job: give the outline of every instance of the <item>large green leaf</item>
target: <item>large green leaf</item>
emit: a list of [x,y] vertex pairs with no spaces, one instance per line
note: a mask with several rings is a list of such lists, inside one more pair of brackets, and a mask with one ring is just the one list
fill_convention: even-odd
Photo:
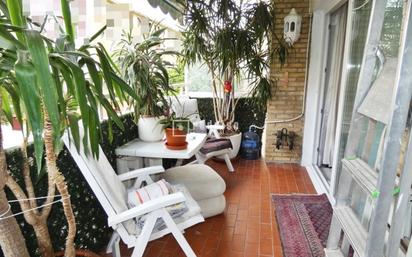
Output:
[[12,107],[13,111],[12,112],[13,116],[16,116],[17,120],[22,124],[22,113],[20,103],[20,91],[18,85],[15,84],[18,83],[14,81],[12,82],[3,83],[2,87],[6,90],[10,97],[12,102]]
[[125,92],[130,96],[132,97],[134,101],[138,102],[139,105],[140,103],[140,98],[133,89],[132,87],[131,87],[122,79],[116,74],[113,72],[111,72],[110,75],[113,81],[113,83],[115,83]]
[[38,90],[36,83],[36,73],[35,69],[32,64],[28,62],[28,53],[25,51],[19,51],[19,58],[15,66],[16,79],[20,87],[21,97],[23,101],[33,136],[34,141],[35,155],[37,166],[37,170],[40,174],[43,155],[43,140],[42,136],[43,132],[43,122],[41,102],[40,96]]
[[14,50],[16,48],[23,49],[25,48],[24,44],[14,37],[11,32],[7,30],[4,26],[0,26],[0,47],[4,48],[5,49],[10,49]]
[[75,63],[74,63],[68,58],[62,55],[53,54],[55,60],[59,63],[58,67],[60,72],[61,72],[69,90],[68,92],[75,98],[78,104],[82,120],[83,128],[85,134],[83,138],[83,143],[85,151],[89,150],[88,149],[88,141],[89,123],[90,119],[89,117],[90,109],[88,105],[86,85],[86,81],[84,73],[82,69]]
[[10,17],[8,9],[5,1],[3,0],[1,0],[0,3],[0,9],[3,14],[4,15],[5,15],[7,19],[10,19]]
[[[59,78],[61,78],[60,75],[58,68],[56,67],[57,66],[52,64],[52,66],[53,78],[55,82],[56,88],[58,95],[59,102],[59,106],[61,121],[66,121],[67,113],[67,108],[66,101],[64,95],[64,91],[65,89],[63,85],[63,81]],[[63,131],[67,125],[64,123],[60,125]]]
[[30,52],[32,61],[36,71],[37,79],[37,83],[40,90],[41,96],[46,110],[50,119],[53,129],[55,139],[55,143],[59,142],[60,138],[60,117],[58,105],[58,95],[54,81],[50,69],[50,65],[48,55],[43,41],[41,36],[39,32],[32,30],[27,30],[25,33],[28,42],[31,42],[27,46]]
[[68,112],[68,119],[71,136],[71,137],[74,141],[75,146],[78,152],[80,149],[80,136],[78,122],[79,124],[79,118],[77,114],[72,112]]
[[[24,28],[26,27],[26,21],[24,17],[23,18],[22,8],[22,4],[21,0],[6,0],[7,8],[8,8],[11,21],[12,24],[19,27]],[[21,31],[17,31],[16,33],[17,37],[21,43],[25,44],[26,43],[26,39]]]
[[2,106],[3,112],[7,120],[10,124],[13,122],[13,118],[12,105],[10,101],[10,97],[7,92],[4,88],[0,87],[0,92],[2,100]]
[[106,57],[106,56],[102,50],[98,48],[96,48],[96,50],[100,63],[103,74],[104,80],[105,80],[107,89],[109,93],[109,95],[112,101],[115,102],[116,97],[115,92],[113,87],[113,83],[110,75],[112,70],[109,62]]
[[110,69],[116,72],[116,73],[120,73],[120,71],[117,66],[115,62],[112,59],[110,54],[108,53],[103,45],[104,44],[98,43],[96,47],[97,50],[98,48],[100,52],[104,55],[105,59],[108,63],[110,65]]
[[[63,64],[60,58],[57,58],[55,57],[51,59],[52,61],[52,66],[56,67],[57,71],[62,75],[63,79],[63,80],[66,84],[67,88],[67,93],[71,95],[75,95],[76,93],[76,89],[72,79],[72,76],[69,69]],[[58,73],[57,76],[59,75]]]
[[98,138],[99,124],[98,126],[99,120],[97,114],[98,113],[90,113],[88,122],[89,124],[89,135],[90,145],[92,152],[93,156],[97,158],[99,157],[99,136]]
[[119,117],[115,111],[107,100],[108,99],[102,98],[100,100],[101,105],[104,107],[107,112],[108,116],[109,116],[110,120],[114,121],[117,126],[121,129],[124,130],[124,126]]
[[103,93],[102,79],[100,74],[98,70],[94,61],[94,60],[86,58],[82,58],[79,62],[80,63],[85,63],[87,68],[89,72],[89,74],[94,84],[94,87],[96,91],[99,95],[102,95]]
[[96,38],[102,34],[107,27],[107,25],[104,26],[98,31],[93,35],[91,36],[89,41],[91,42],[95,40]]

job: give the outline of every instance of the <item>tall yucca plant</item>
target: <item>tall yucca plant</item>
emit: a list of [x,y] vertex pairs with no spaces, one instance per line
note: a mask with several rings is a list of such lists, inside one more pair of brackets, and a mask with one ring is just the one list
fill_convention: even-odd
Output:
[[[226,132],[231,132],[234,119],[234,113],[237,103],[235,99],[235,88],[230,92],[225,92],[223,82],[228,81],[235,85],[240,83],[242,71],[245,72],[251,89],[251,95],[260,105],[265,106],[267,101],[271,98],[272,94],[271,88],[275,81],[270,80],[269,67],[273,55],[277,54],[283,64],[286,58],[283,54],[288,51],[288,46],[282,43],[281,38],[277,38],[273,31],[275,21],[273,4],[262,0],[258,1],[212,0],[192,0],[186,2],[186,9],[185,14],[186,28],[183,34],[183,47],[182,54],[186,63],[190,64],[204,61],[212,77],[212,88],[215,119],[222,124],[226,125]],[[273,39],[278,40],[278,49],[269,49]]]
[[151,116],[158,117],[164,114],[164,108],[168,103],[166,96],[175,93],[175,90],[170,86],[167,68],[172,67],[172,64],[165,60],[164,56],[171,55],[177,55],[177,52],[164,50],[161,45],[171,39],[166,39],[161,36],[166,29],[160,28],[155,24],[150,27],[150,31],[143,41],[138,43],[133,42],[133,36],[131,32],[125,33],[118,45],[118,49],[114,52],[113,56],[117,63],[121,71],[122,77],[132,86],[139,98],[137,101],[131,101],[135,110],[135,118],[137,119],[141,116]]
[[[22,15],[21,0],[7,0],[6,4],[2,1],[0,6],[3,13],[0,23],[1,63],[3,86],[14,108],[3,108],[7,116],[11,117],[10,110],[12,109],[22,123],[26,118],[33,135],[36,160],[40,172],[44,153],[49,185],[48,197],[45,204],[53,202],[55,194],[55,187],[62,197],[63,207],[68,223],[68,233],[66,243],[65,256],[74,256],[74,239],[76,232],[76,226],[66,183],[64,177],[57,167],[56,163],[57,155],[61,149],[61,142],[60,137],[66,128],[72,133],[75,145],[78,149],[81,143],[85,146],[85,150],[98,157],[98,143],[101,137],[98,109],[102,106],[108,114],[110,131],[113,122],[122,129],[123,125],[114,109],[118,107],[118,102],[130,97],[137,98],[135,92],[117,75],[110,58],[102,45],[85,44],[78,49],[74,47],[74,30],[72,25],[69,4],[69,0],[60,0],[67,34],[55,41],[44,37],[38,31],[27,29],[27,19]],[[35,229],[43,230],[48,227],[36,227],[37,223],[45,223],[51,209],[46,207],[39,211],[32,211],[25,217]],[[41,237],[43,233],[36,233],[39,243],[39,247],[43,256],[53,256],[52,246],[46,242],[49,238],[46,230],[46,239]],[[11,176],[6,176],[7,184],[18,199],[28,197]],[[21,209],[28,210],[37,207],[36,203],[22,202]],[[81,120],[85,135],[82,142],[79,135],[79,120]],[[91,43],[103,30],[103,29],[90,38]],[[104,84],[109,92],[108,98],[103,92]],[[31,183],[27,180],[26,187],[32,187]],[[28,195],[34,194],[30,188]]]

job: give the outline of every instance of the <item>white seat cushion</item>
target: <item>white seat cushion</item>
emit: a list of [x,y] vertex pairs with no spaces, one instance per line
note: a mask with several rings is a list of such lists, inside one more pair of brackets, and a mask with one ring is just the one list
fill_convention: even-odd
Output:
[[198,203],[194,200],[189,191],[184,185],[179,184],[177,185],[173,185],[177,190],[178,191],[183,193],[186,199],[185,203],[188,208],[188,210],[182,215],[174,219],[175,223],[178,224],[198,215],[201,213],[201,209]]
[[200,200],[197,201],[201,209],[201,213],[204,218],[206,218],[214,216],[223,213],[225,209],[226,205],[226,201],[224,195],[221,195],[216,197]]
[[219,174],[210,167],[206,165],[202,164],[194,164],[192,165],[188,165],[177,167],[172,168],[167,170],[162,176],[165,180],[172,184],[182,184],[186,186],[192,196],[196,201],[216,197],[221,195],[225,192],[226,186],[225,182]]

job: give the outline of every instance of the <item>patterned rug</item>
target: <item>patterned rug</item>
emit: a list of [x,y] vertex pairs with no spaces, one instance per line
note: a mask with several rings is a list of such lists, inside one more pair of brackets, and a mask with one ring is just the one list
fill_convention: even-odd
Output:
[[275,211],[282,244],[284,257],[321,257],[325,256],[324,251],[329,231],[331,219],[333,211],[326,195],[274,195],[271,196],[275,206]]

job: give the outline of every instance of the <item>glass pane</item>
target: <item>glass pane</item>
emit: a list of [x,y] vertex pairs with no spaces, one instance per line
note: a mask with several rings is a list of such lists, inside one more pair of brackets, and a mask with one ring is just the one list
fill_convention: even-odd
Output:
[[403,10],[403,0],[389,0],[387,7],[385,11],[385,21],[383,27],[381,39],[380,46],[384,53],[385,57],[396,57],[398,56],[400,37],[400,33],[402,24]]
[[191,92],[211,92],[211,83],[212,81],[206,65],[201,63],[196,63],[196,64],[189,66],[187,69],[186,79],[185,83],[188,87],[188,91]]
[[324,177],[329,184],[330,182],[333,160],[337,121],[338,103],[342,70],[347,18],[347,6],[346,4],[331,14],[329,25],[329,37],[325,77],[325,81],[323,93],[322,116],[320,124],[320,131],[317,163]]
[[[370,2],[361,8],[352,12],[352,26],[350,34],[350,45],[348,63],[346,67],[347,72],[346,85],[342,85],[345,87],[345,94],[342,119],[340,146],[338,157],[338,174],[341,167],[340,161],[343,157],[346,145],[352,113],[359,75],[363,57],[365,43],[367,34],[370,15],[371,11],[372,1],[368,1]],[[353,3],[353,8],[356,8],[364,4],[365,0],[355,0]]]
[[[212,92],[212,79],[208,69],[206,65],[200,62],[194,64],[187,67],[185,81],[186,86],[188,92]],[[247,79],[247,71],[241,71],[240,78],[233,81],[233,84],[236,95],[236,97],[240,97],[245,96],[249,93],[251,81]]]
[[364,141],[363,144],[359,144],[358,151],[358,155],[364,160],[369,163],[372,168],[379,170],[380,160],[379,156],[383,149],[384,135],[386,124],[388,124],[391,111],[391,97],[393,93],[395,82],[395,78],[398,62],[398,55],[400,39],[403,11],[403,1],[399,0],[388,1],[385,11],[384,21],[379,48],[376,59],[375,72],[374,80],[368,93],[362,103],[358,111],[369,118],[373,118],[373,122],[378,121],[377,126],[370,126],[372,120],[368,119],[369,126],[364,126],[363,137]]
[[[376,106],[383,103],[380,96],[376,91],[384,92],[385,97],[384,101],[390,102],[395,82],[394,80],[396,72],[397,60],[403,13],[403,0],[389,0],[386,7],[384,21],[379,48],[376,58],[375,73],[370,90],[367,96],[370,106]],[[339,160],[343,158],[345,148],[352,114],[354,100],[361,68],[369,19],[371,8],[371,3],[364,6],[361,5],[364,0],[354,1],[354,7],[363,6],[360,8],[354,8],[352,33],[349,57],[349,63],[347,67],[347,80],[344,103],[343,118],[339,156]],[[362,128],[363,134],[359,143],[358,154],[372,167],[378,169],[382,155],[385,126],[385,119],[375,118],[371,119],[364,115]],[[352,207],[361,221],[363,217],[368,217],[370,207],[366,203],[366,195],[360,191],[354,190],[352,196]],[[388,66],[393,66],[395,71],[388,72]],[[367,230],[368,226],[366,221],[364,225]],[[362,113],[362,106],[358,111]],[[386,108],[390,110],[390,105]],[[390,85],[385,87],[381,85]]]

